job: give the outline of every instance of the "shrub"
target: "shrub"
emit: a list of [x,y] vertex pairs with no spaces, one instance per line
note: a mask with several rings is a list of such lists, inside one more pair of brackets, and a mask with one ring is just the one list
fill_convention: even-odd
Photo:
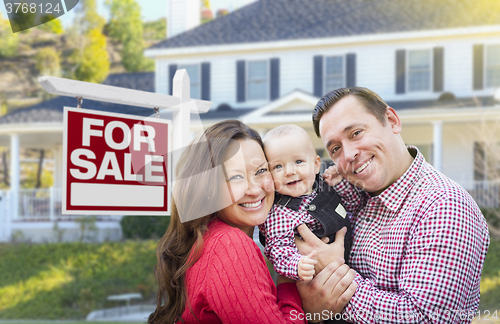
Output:
[[163,236],[170,222],[170,216],[125,216],[121,219],[120,223],[124,237],[128,239],[157,239]]

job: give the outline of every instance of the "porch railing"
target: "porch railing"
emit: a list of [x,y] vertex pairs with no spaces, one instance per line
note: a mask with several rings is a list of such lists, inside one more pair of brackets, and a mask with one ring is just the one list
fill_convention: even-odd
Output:
[[475,181],[466,187],[468,191],[477,203],[479,207],[488,208],[500,208],[500,181]]
[[[30,221],[45,221],[49,220],[51,221],[65,219],[69,220],[77,218],[85,215],[62,215],[62,188],[47,188],[45,189],[23,189],[19,190],[18,199],[19,206],[18,211],[18,217],[12,217],[13,220]],[[98,216],[99,219],[104,220],[114,220],[119,219],[119,216],[113,215],[106,215],[102,216]]]

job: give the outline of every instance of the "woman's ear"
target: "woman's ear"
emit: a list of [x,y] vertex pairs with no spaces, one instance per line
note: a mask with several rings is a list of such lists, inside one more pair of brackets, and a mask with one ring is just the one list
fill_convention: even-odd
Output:
[[399,117],[394,109],[390,107],[388,107],[386,113],[387,122],[389,123],[394,134],[399,134],[401,131],[401,122],[399,118]]

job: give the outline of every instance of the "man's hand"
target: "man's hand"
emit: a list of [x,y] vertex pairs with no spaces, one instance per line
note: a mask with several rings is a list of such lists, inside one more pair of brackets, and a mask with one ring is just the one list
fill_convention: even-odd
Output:
[[334,186],[341,182],[343,178],[338,171],[337,167],[334,164],[324,171],[324,172],[322,176],[324,181],[330,186]]
[[315,250],[317,251],[316,260],[318,261],[315,266],[316,273],[319,273],[327,265],[333,261],[344,257],[344,238],[347,228],[345,227],[340,230],[336,233],[335,240],[332,244],[327,244],[329,238],[324,238],[321,240],[315,236],[305,224],[302,224],[296,228],[303,239],[296,236],[295,239],[295,243],[299,251],[303,255],[308,255]]
[[305,256],[303,256],[299,259],[298,266],[298,274],[299,278],[305,281],[310,281],[314,277],[315,271],[315,263],[316,265],[317,261],[315,258],[316,254],[316,251],[312,251],[309,255]]
[[303,303],[303,308],[306,313],[321,313],[325,310],[331,311],[335,314],[342,311],[354,294],[358,286],[353,280],[355,276],[355,271],[351,269],[340,260],[335,260],[329,264],[310,281],[303,281],[297,282],[297,287]]

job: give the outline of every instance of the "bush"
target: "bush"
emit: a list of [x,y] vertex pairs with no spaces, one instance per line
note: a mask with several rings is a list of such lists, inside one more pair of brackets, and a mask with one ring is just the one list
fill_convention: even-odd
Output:
[[128,239],[157,239],[163,236],[170,222],[170,216],[124,216],[120,222],[121,227],[124,237]]

